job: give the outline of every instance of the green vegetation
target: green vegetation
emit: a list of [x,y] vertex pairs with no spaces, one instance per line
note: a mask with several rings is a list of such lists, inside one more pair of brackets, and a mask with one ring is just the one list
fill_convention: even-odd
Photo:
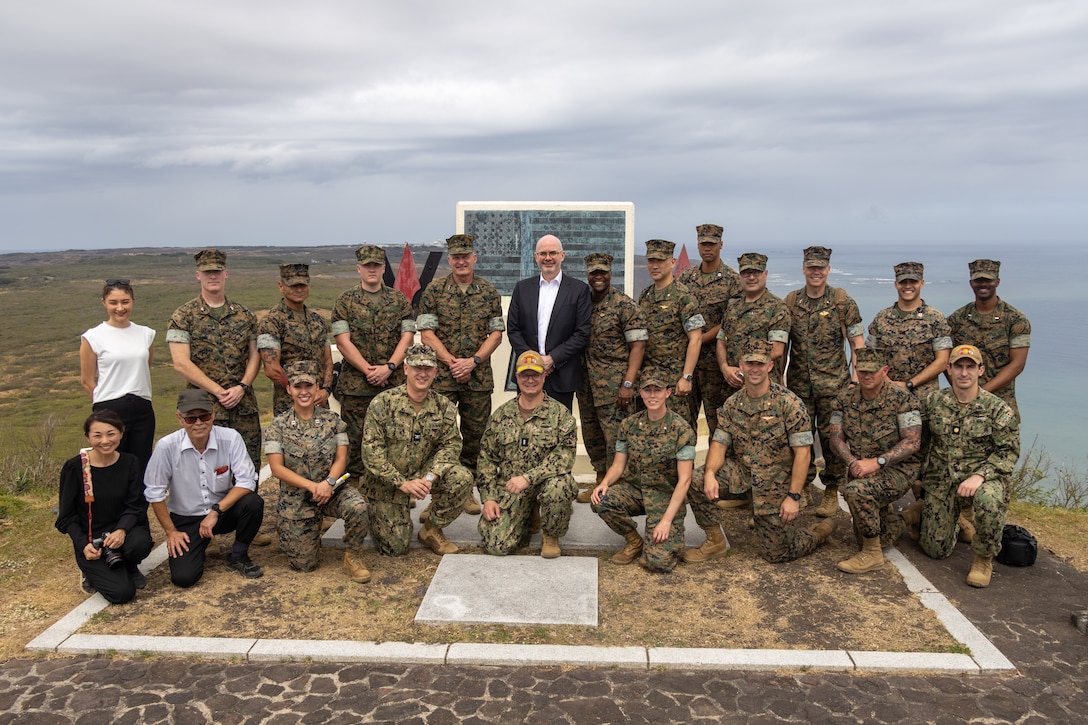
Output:
[[1076,511],[1088,511],[1088,474],[1070,466],[1054,466],[1052,458],[1043,446],[1039,446],[1037,437],[1022,455],[1020,463],[1012,475],[1010,483],[1012,500],[1038,506],[1047,506]]

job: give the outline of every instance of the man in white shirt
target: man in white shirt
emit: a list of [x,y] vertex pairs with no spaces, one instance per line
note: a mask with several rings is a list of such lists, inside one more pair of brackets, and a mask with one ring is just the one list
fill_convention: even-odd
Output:
[[257,476],[242,437],[232,429],[213,425],[215,400],[211,394],[201,389],[186,389],[178,395],[177,417],[182,429],[163,437],[156,446],[145,472],[145,496],[166,534],[172,583],[180,587],[189,587],[197,583],[203,574],[206,548],[215,534],[236,532],[235,541],[227,561],[229,567],[248,579],[263,577],[263,570],[251,561],[248,550],[263,521],[264,502],[256,492]]

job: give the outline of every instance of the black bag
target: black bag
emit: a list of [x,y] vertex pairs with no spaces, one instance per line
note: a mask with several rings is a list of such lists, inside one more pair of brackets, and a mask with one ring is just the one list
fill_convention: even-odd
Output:
[[1008,566],[1030,566],[1035,563],[1038,549],[1037,541],[1027,530],[1020,526],[1008,524],[1004,526],[1001,549],[996,557],[997,561]]

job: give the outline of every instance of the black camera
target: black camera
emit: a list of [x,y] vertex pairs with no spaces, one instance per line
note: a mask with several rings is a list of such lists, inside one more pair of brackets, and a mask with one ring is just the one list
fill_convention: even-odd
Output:
[[102,550],[105,562],[110,569],[115,569],[125,564],[123,555],[118,551],[104,545],[104,540],[112,532],[104,532],[101,536],[92,540],[91,544],[96,549]]

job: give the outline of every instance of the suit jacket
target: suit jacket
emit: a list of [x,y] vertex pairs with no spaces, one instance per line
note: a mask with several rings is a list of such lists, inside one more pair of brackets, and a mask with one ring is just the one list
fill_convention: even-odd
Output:
[[[588,285],[564,272],[549,324],[544,354],[551,355],[555,368],[546,380],[546,389],[561,392],[575,392],[582,383],[581,353],[588,345],[591,323],[592,300]],[[512,350],[507,377],[509,390],[513,378],[517,357],[527,350],[540,351],[537,327],[540,274],[520,281],[515,285],[508,309],[507,332]]]

